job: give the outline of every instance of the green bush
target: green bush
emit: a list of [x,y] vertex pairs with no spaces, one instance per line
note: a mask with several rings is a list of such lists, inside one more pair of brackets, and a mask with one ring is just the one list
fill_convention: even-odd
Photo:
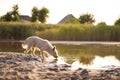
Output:
[[41,31],[38,35],[38,36],[51,40],[65,40],[80,41],[120,41],[120,35],[119,37],[120,33],[120,26],[111,26],[103,25],[105,26],[101,25],[97,26],[89,25],[89,26],[77,24],[76,25],[74,24],[75,25],[69,24],[63,24],[65,25],[61,24],[63,25],[55,25],[58,27],[54,28],[54,27],[50,29],[44,30],[46,31]]
[[40,24],[40,26],[32,23],[27,23],[13,22],[0,22],[0,39],[13,39],[17,40],[20,39],[24,39],[28,37],[29,36],[35,35],[35,31],[40,30],[38,31],[44,30],[44,26],[43,28]]
[[10,39],[21,40],[27,38],[27,37],[35,35],[49,40],[65,40],[69,41],[67,40],[74,41],[120,41],[120,26],[116,25],[117,26],[100,25],[95,25],[97,26],[92,25],[88,25],[74,24],[44,24],[33,23],[23,22],[0,22],[0,39]]

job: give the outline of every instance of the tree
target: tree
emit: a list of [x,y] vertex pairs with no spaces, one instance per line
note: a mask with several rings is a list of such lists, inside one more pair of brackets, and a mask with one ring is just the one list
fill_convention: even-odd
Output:
[[1,19],[3,21],[11,21],[12,17],[11,12],[7,12],[6,15],[2,16]]
[[45,23],[46,22],[46,18],[48,18],[49,9],[48,11],[48,9],[44,7],[41,9],[40,10],[36,7],[35,6],[32,10],[32,14],[31,21],[33,22],[40,21],[41,23]]
[[120,18],[116,20],[114,24],[115,25],[120,25]]
[[91,14],[85,13],[87,14],[80,15],[79,20],[80,23],[83,24],[91,24],[95,22],[94,16]]
[[46,22],[46,18],[50,17],[48,16],[49,10],[47,8],[43,7],[39,12],[39,20],[41,23],[45,23]]
[[14,5],[13,7],[12,16],[12,21],[18,21],[19,19],[19,13],[18,9],[19,9],[18,5]]
[[67,20],[63,23],[74,24],[80,24],[80,21],[79,23],[78,19],[75,18],[71,18]]
[[36,22],[38,19],[38,17],[39,11],[37,7],[33,7],[32,11],[32,15],[31,20],[32,22]]
[[19,9],[18,5],[14,5],[13,8],[13,10],[8,12],[0,18],[2,19],[0,20],[5,21],[18,21],[19,19],[19,13],[18,9]]
[[108,25],[104,22],[100,22],[96,25],[99,26],[105,26]]

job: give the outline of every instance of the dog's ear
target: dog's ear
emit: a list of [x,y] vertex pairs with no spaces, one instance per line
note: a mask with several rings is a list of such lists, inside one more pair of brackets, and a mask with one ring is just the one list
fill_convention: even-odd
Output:
[[56,47],[54,44],[53,48],[53,52],[56,48]]

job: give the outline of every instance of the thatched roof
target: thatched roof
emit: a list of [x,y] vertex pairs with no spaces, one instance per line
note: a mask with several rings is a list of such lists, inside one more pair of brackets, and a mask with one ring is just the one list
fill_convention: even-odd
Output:
[[71,18],[76,18],[71,14],[67,14],[69,15],[66,15],[63,19],[58,22],[58,24],[64,23],[66,21]]
[[32,21],[31,20],[31,18],[27,15],[20,15],[19,18],[20,16],[20,20]]

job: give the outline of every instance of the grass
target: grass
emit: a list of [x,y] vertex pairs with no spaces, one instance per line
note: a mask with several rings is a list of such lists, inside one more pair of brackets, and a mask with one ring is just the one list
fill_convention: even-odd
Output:
[[66,40],[73,41],[120,41],[120,26],[116,26],[100,25],[89,25],[73,24],[41,24],[37,23],[23,22],[0,22],[0,39],[12,39],[19,40],[27,38],[29,36],[35,35],[50,40],[64,40],[68,41]]

